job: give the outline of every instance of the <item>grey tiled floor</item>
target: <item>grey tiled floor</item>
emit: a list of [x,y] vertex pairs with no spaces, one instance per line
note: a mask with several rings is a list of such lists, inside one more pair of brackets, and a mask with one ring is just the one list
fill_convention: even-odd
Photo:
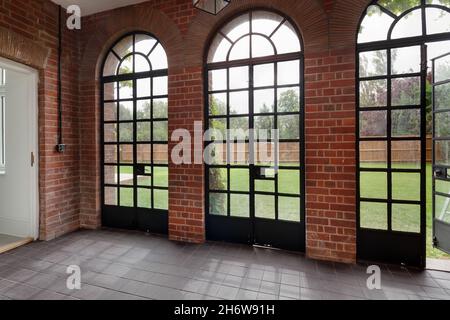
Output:
[[[353,266],[307,260],[301,255],[285,252],[260,249],[238,245],[211,243],[199,246],[173,243],[164,238],[131,232],[103,230],[99,231],[80,231],[49,242],[33,243],[0,256],[0,299],[101,299],[105,300],[124,299],[232,299],[375,299],[450,299],[450,273],[431,271],[418,272],[397,267],[382,266],[382,290],[371,291],[366,288],[366,265]],[[67,270],[68,265],[80,265],[82,272],[82,290],[72,292],[66,288]]]

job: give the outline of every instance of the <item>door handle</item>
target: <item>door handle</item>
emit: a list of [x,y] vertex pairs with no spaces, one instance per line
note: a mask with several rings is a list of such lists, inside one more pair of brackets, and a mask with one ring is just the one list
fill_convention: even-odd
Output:
[[434,170],[435,179],[436,178],[447,178],[448,174],[447,173],[447,168],[440,167],[436,167]]
[[35,161],[35,157],[34,152],[31,152],[31,167],[34,167]]

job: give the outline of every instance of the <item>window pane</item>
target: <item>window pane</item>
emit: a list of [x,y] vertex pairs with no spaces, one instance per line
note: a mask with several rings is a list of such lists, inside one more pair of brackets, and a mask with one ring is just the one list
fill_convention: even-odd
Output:
[[232,92],[229,94],[230,100],[230,113],[231,115],[244,114],[248,114],[249,112],[249,95],[248,91],[242,91],[240,92]]
[[168,210],[168,191],[166,190],[153,190],[154,194],[154,207],[155,209],[164,210]]
[[392,74],[396,75],[401,74],[412,73],[416,73],[420,72],[421,62],[421,46],[415,46],[413,47],[408,47],[396,49],[392,49],[391,53],[392,61]]
[[266,90],[255,90],[254,93],[254,113],[273,113],[274,111],[275,94],[275,90],[273,89],[268,89]]
[[117,125],[115,124],[105,124],[104,127],[104,141],[107,142],[117,142]]
[[[446,55],[446,56],[439,59],[435,61],[435,82],[438,82],[450,79],[450,55]],[[450,42],[444,42],[445,52],[438,52],[444,54],[448,53],[448,48],[447,44],[449,44]]]
[[274,219],[275,219],[275,196],[274,196],[255,195],[255,215],[257,218]]
[[120,102],[119,105],[119,121],[128,121],[133,120],[134,116],[134,109],[133,102],[131,101],[128,101],[124,102]]
[[387,173],[381,172],[360,172],[360,198],[377,199],[387,199]]
[[117,121],[117,103],[105,103],[104,106],[104,121]]
[[433,34],[450,32],[450,24],[448,23],[450,19],[450,14],[446,11],[436,8],[426,8],[427,30],[427,34]]
[[421,129],[421,111],[418,109],[413,109],[411,110],[396,110],[392,111],[392,137],[420,137]]
[[133,50],[133,36],[128,36],[123,39],[113,48],[114,52],[122,58],[127,54],[132,52]]
[[289,115],[287,116],[279,116],[278,118],[278,122],[279,138],[283,140],[283,139],[296,140],[300,140],[300,116],[296,115]]
[[232,191],[245,192],[249,192],[249,180],[250,178],[248,169],[231,169],[230,172],[230,190]]
[[[151,176],[138,176],[137,178],[137,182],[138,186],[142,186],[151,187],[152,185],[152,180]],[[146,168],[147,171],[151,172],[151,168],[147,167],[149,168]]]
[[278,184],[279,192],[285,194],[291,194],[300,195],[300,180],[301,182],[300,175],[300,171],[298,170],[286,170],[280,169],[278,173]]
[[231,194],[230,199],[231,197],[231,202],[230,204],[231,208],[231,213],[230,211],[231,216],[236,217],[243,217],[247,218],[250,217],[250,197],[247,195],[241,195]]
[[168,94],[168,76],[164,77],[153,78],[153,96],[163,96]]
[[363,141],[359,143],[360,147],[360,168],[387,168],[387,141]]
[[117,146],[115,145],[105,145],[104,148],[104,159],[105,163],[117,163]]
[[213,94],[209,95],[209,111],[210,115],[214,116],[225,115],[227,114],[227,95],[228,94],[225,93],[221,94]]
[[157,164],[168,164],[168,145],[166,144],[157,144],[159,145],[154,145],[153,148],[154,163]]
[[120,173],[119,178],[120,176],[120,185],[133,185],[134,173],[134,168],[131,166],[120,166],[119,169]]
[[221,35],[217,35],[212,44],[210,50],[208,57],[208,63],[215,62],[221,62],[226,61],[228,53],[231,47],[232,43],[231,43]]
[[241,37],[249,33],[250,31],[250,21],[249,14],[244,14],[233,20],[225,26],[222,30],[222,31],[230,40],[235,41]]
[[209,71],[209,78],[210,86],[209,90],[212,91],[226,90],[227,88],[227,70],[212,70],[214,71]]
[[230,143],[230,152],[231,150],[230,159],[230,164],[233,165],[248,165],[249,163],[249,144],[247,143],[237,142],[234,142]]
[[138,207],[140,208],[151,209],[151,199],[152,193],[150,189],[145,189],[139,188],[138,191]]
[[409,13],[400,20],[395,26],[392,33],[392,39],[396,39],[409,37],[418,36],[422,35],[422,20],[421,9],[417,9]]
[[274,181],[256,180],[255,183],[255,191],[258,192],[265,192],[274,193],[275,191],[275,183]]
[[286,21],[277,31],[271,38],[271,39],[275,44],[277,50],[277,54],[281,54],[301,51],[301,47],[299,39],[295,30],[290,23]]
[[229,69],[230,79],[230,88],[231,90],[236,89],[244,89],[249,87],[249,68],[247,67],[237,67],[235,68],[231,68]]
[[392,167],[396,169],[421,169],[421,141],[392,141]]
[[166,167],[155,167],[153,168],[154,174],[154,186],[159,187],[168,187],[168,168]]
[[[435,109],[437,110],[450,109],[450,83],[446,83],[448,84],[439,85],[435,87]],[[450,64],[449,62],[448,69],[448,74],[447,78],[450,79]]]
[[121,188],[120,191],[120,206],[125,207],[134,207],[134,196],[133,189],[131,188]]
[[142,79],[138,79],[137,82],[137,96],[138,98],[145,97],[149,97],[152,95],[151,92],[151,86],[152,82],[151,78],[146,78]]
[[300,82],[300,64],[299,60],[295,60],[297,61],[291,61],[278,63],[278,85],[288,85],[299,84]]
[[368,81],[360,81],[360,108],[373,107],[382,107],[387,105],[387,80],[372,80]]
[[210,193],[209,198],[209,213],[213,215],[227,216],[227,202],[228,204],[227,196],[226,194],[212,193]]
[[300,209],[300,199],[295,197],[280,197],[278,198],[279,204],[279,211],[278,209],[279,219],[282,220],[289,221],[300,222],[301,218],[300,219],[301,214]]
[[130,164],[134,163],[133,146],[131,145],[121,145],[119,149],[120,149],[120,163],[123,164]]
[[361,228],[381,230],[388,230],[388,225],[387,204],[383,203],[361,202],[360,205],[360,226]]
[[150,69],[150,65],[147,59],[144,57],[138,54],[136,54],[135,57],[135,72],[139,73],[140,72],[148,72],[152,69]]
[[133,123],[121,123],[120,125],[119,123],[120,137],[120,142],[132,142],[133,140],[133,135],[134,131],[133,127]]
[[281,23],[284,19],[279,15],[271,12],[265,11],[256,11],[252,13],[252,31],[256,33],[260,33],[265,35],[270,36]]
[[151,100],[138,100],[137,103],[137,114],[136,116],[137,120],[151,120]]
[[446,197],[439,196],[435,196],[435,202],[436,206],[435,211],[436,218],[441,221],[448,223],[450,223],[450,198]]
[[253,58],[260,57],[270,56],[275,54],[274,48],[269,40],[262,36],[256,35],[252,35],[252,56]]
[[103,94],[104,98],[105,101],[116,100],[117,100],[117,83],[115,82],[113,83],[105,83],[104,86],[103,90],[104,90]]
[[107,184],[117,184],[118,180],[118,166],[104,166],[104,183]]
[[116,206],[118,205],[118,195],[117,188],[107,187],[105,187],[104,191],[105,201],[105,205]]
[[435,116],[435,131],[436,137],[440,138],[445,137],[450,137],[450,112],[444,112],[442,113],[436,113]]
[[421,207],[414,205],[407,205],[393,204],[392,211],[392,230],[394,231],[407,232],[420,233],[421,225]]
[[436,164],[440,165],[449,166],[450,166],[450,141],[436,141],[435,144],[435,148]]
[[398,16],[407,10],[415,7],[420,5],[421,1],[422,0],[393,0],[395,1],[389,0],[378,0],[378,4],[384,7],[393,13]]
[[109,76],[116,75],[117,69],[118,66],[120,62],[115,55],[111,52],[112,53],[109,53],[105,62],[104,68],[103,71],[103,75],[104,77]]
[[234,117],[229,119],[230,123],[230,139],[236,141],[249,139],[249,121],[248,117],[238,117],[236,118]]
[[365,111],[360,113],[360,138],[377,137],[386,137],[387,133],[387,111]]
[[153,141],[158,142],[167,142],[168,140],[168,122],[166,121],[157,121],[153,122]]
[[164,49],[161,44],[158,44],[157,46],[150,55],[149,58],[152,65],[152,70],[158,70],[167,69],[168,67],[168,63],[167,56]]
[[150,51],[154,46],[157,42],[155,39],[145,34],[136,34],[135,37],[135,51],[141,53],[146,56],[150,53]]
[[150,142],[151,140],[151,123],[149,122],[138,122],[137,125],[137,141],[144,142]]
[[450,181],[436,180],[436,192],[437,192],[445,194],[449,194],[450,196]]
[[227,139],[227,120],[225,119],[211,119],[209,122],[209,129],[211,136],[211,140],[216,141],[226,141]]
[[420,178],[420,174],[406,173],[393,173],[392,176],[393,199],[398,200],[403,200],[420,201],[420,184],[421,180]]
[[231,50],[229,56],[229,60],[231,61],[233,60],[246,59],[250,58],[250,36],[246,36],[238,41]]
[[129,99],[133,98],[133,82],[131,81],[123,81],[119,83],[119,98],[120,100]]
[[392,105],[397,106],[420,105],[421,88],[420,81],[420,77],[410,77],[406,78],[392,79]]
[[210,165],[223,165],[227,164],[227,148],[226,144],[222,143],[215,142],[208,145],[205,149],[205,162]]
[[164,99],[154,99],[153,102],[153,119],[167,119],[168,117],[168,99],[166,98],[162,98]]
[[213,168],[215,169],[209,169],[209,188],[210,190],[221,191],[226,191],[228,188],[228,184],[227,169],[225,168],[217,168],[219,169]]
[[277,110],[279,112],[296,112],[300,111],[300,89],[297,87],[292,87],[290,88],[282,88],[278,89]]
[[257,87],[273,86],[275,81],[274,64],[266,64],[262,65],[258,65],[254,66],[254,86]]
[[289,142],[283,142],[279,143],[279,164],[282,166],[300,166],[300,155],[301,157],[300,148],[300,143],[294,142],[295,143]]
[[130,74],[134,72],[133,66],[134,60],[134,55],[128,55],[127,57],[122,60],[119,66],[118,74],[122,75],[125,74]]
[[382,11],[378,6],[372,5],[367,9],[367,13],[364,18],[361,24],[358,37],[358,43],[364,43],[368,42],[386,40],[388,33],[390,27],[394,20],[394,19]]
[[360,77],[380,76],[387,75],[387,50],[381,50],[377,51],[364,52],[360,53],[359,60],[359,71]]
[[137,162],[140,164],[151,164],[151,155],[152,151],[151,149],[151,145],[147,144],[139,144],[136,146],[137,150]]

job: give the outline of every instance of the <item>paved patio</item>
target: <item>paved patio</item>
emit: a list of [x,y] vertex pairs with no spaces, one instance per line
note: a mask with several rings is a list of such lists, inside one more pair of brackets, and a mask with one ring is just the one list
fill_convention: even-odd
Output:
[[[371,291],[366,288],[366,265],[351,266],[307,260],[301,255],[285,252],[260,249],[245,246],[215,243],[209,243],[199,246],[173,243],[162,237],[126,231],[103,230],[99,231],[79,231],[50,242],[33,243],[0,256],[0,299],[102,299],[106,300],[123,299],[252,299],[450,299],[450,273],[434,271],[417,272],[396,267],[382,266],[382,290]],[[68,265],[79,265],[82,270],[82,290],[69,291],[66,287],[66,270]]]

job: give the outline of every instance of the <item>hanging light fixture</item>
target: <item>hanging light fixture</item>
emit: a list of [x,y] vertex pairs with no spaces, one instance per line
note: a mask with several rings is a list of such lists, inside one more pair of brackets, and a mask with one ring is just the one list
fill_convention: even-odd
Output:
[[232,1],[230,0],[193,0],[194,7],[209,13],[212,14],[216,15],[223,9]]

